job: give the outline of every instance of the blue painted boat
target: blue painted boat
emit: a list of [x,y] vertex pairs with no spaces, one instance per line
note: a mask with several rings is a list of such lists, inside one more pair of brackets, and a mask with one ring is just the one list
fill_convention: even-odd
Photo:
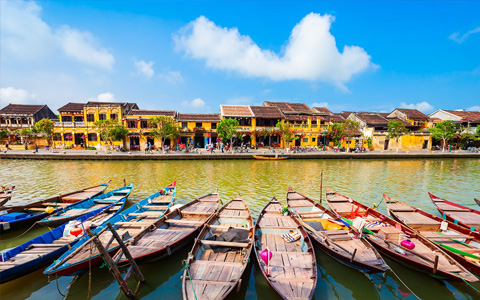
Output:
[[58,211],[43,219],[38,222],[41,225],[51,227],[56,227],[90,212],[117,202],[123,199],[128,197],[131,192],[133,188],[133,184],[114,190],[96,197],[92,198],[76,203]]
[[[44,266],[49,264],[70,248],[74,243],[82,238],[82,235],[76,237],[70,234],[68,228],[66,234],[64,234],[65,229],[68,224],[65,224],[20,245],[2,253],[0,257],[0,284],[7,282],[25,275]],[[77,227],[82,228],[87,225],[86,221],[90,222],[91,229],[100,226],[120,213],[124,206],[126,201],[126,196],[123,199],[117,202],[87,213],[72,221],[72,223],[80,223]]]
[[102,194],[109,185],[110,181],[106,183],[72,192],[27,204],[27,205],[11,207],[2,207],[0,210],[0,233],[8,232],[19,229],[26,226],[29,226],[46,217],[51,213],[54,213],[72,204],[92,198]]
[[[176,193],[176,182],[172,182],[174,183],[142,200],[129,208],[109,221],[113,226],[125,242],[137,233],[150,226],[167,212],[174,202]],[[89,265],[93,266],[102,262],[102,258],[95,246],[90,247],[92,242],[89,237],[84,237],[73,245],[71,249],[65,253],[53,264],[48,267],[43,273],[47,275],[53,275],[64,276],[80,274],[84,272],[88,269]],[[113,255],[119,248],[118,242],[112,240],[112,235],[105,224],[96,228],[94,232],[96,234],[107,249],[110,255]],[[93,256],[89,253],[91,248]]]

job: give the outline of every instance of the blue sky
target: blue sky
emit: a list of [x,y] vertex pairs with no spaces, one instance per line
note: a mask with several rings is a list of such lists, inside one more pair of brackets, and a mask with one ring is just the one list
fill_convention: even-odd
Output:
[[428,114],[439,108],[480,110],[480,2],[472,1],[388,1],[164,1],[0,1],[1,14],[0,23],[0,107],[13,103],[47,104],[55,110],[67,102],[82,102],[98,100],[136,102],[143,109],[173,109],[182,112],[218,112],[220,104],[240,104],[261,105],[265,100],[302,102],[308,105],[326,106],[333,111],[390,111],[397,107],[417,108]]

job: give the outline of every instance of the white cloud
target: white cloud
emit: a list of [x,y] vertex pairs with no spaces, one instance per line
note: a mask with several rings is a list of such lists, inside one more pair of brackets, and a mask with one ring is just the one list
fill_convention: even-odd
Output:
[[113,94],[109,92],[105,92],[107,93],[102,93],[97,96],[97,100],[99,101],[106,102],[112,102],[116,101],[116,100]]
[[41,15],[42,8],[34,2],[12,1],[1,1],[1,12],[0,16],[2,20],[0,31],[2,38],[1,48],[3,53],[7,52],[13,56],[22,60],[29,59],[38,59],[49,55],[54,56],[56,51],[60,51],[67,56],[72,57],[81,62],[109,70],[111,70],[115,61],[113,55],[107,50],[100,47],[93,35],[89,32],[76,29],[65,25],[55,29],[42,20]]
[[480,111],[480,106],[476,105],[477,106],[473,106],[467,109],[469,111]]
[[480,31],[480,27],[477,27],[467,32],[460,37],[459,38],[460,33],[458,32],[456,32],[450,35],[449,38],[450,39],[460,44],[466,41],[468,37],[472,34],[479,33]]
[[430,112],[434,110],[434,106],[433,106],[427,102],[423,101],[415,104],[408,104],[404,102],[400,103],[400,108],[415,109],[425,113],[426,112]]
[[180,71],[171,71],[167,70],[164,72],[159,74],[159,78],[160,78],[167,81],[168,82],[174,84],[183,82],[183,76],[182,76]]
[[100,93],[97,97],[91,97],[87,100],[90,101],[108,102],[116,102],[117,100],[114,95],[114,94],[110,92]]
[[330,32],[331,25],[334,20],[334,16],[311,13],[306,16],[294,27],[281,56],[267,49],[262,49],[248,36],[240,34],[237,28],[222,28],[202,15],[190,23],[173,36],[177,49],[196,59],[204,59],[207,66],[215,69],[236,71],[250,77],[262,77],[277,81],[286,80],[304,80],[329,82],[341,87],[354,75],[376,67],[371,62],[371,58],[364,49],[357,46],[344,46],[342,54],[336,47],[335,39]]
[[59,42],[59,44],[65,53],[70,56],[75,58],[80,61],[91,65],[100,67],[109,70],[111,70],[115,61],[114,56],[105,49],[98,47],[96,40],[90,32],[86,31],[82,31],[66,26],[64,26],[56,32]]
[[313,103],[312,106],[313,107],[323,107],[327,108],[328,107],[328,103],[326,102],[315,102],[317,103]]
[[16,89],[12,87],[9,87],[5,88],[1,88],[0,91],[0,103],[1,103],[0,107],[2,107],[10,103],[15,104],[33,104],[38,103],[38,101],[36,95],[28,92],[28,91],[21,89]]
[[146,76],[147,78],[151,78],[154,74],[153,66],[154,62],[152,61],[148,62],[148,63],[143,60],[137,61],[138,60],[134,60],[134,63],[137,69],[137,74]]
[[186,107],[195,108],[197,109],[206,107],[206,102],[200,98],[196,98],[190,101],[184,101],[183,100],[182,105]]

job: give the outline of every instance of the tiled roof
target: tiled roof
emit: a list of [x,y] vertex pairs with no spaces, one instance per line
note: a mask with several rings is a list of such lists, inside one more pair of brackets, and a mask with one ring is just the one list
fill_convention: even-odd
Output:
[[466,121],[475,122],[480,122],[480,112],[476,111],[445,111],[447,112],[455,115],[463,119],[461,120],[463,121],[468,122]]
[[274,106],[279,108],[283,113],[290,112],[296,113],[303,112],[314,113],[315,111],[313,110],[305,104],[303,103],[278,102],[266,101],[265,100],[264,105],[265,106]]
[[255,117],[260,118],[284,119],[284,116],[282,113],[277,107],[273,106],[250,106],[251,109]]
[[198,121],[213,122],[217,122],[221,121],[220,115],[218,114],[190,114],[178,113],[177,120],[186,122],[189,121]]
[[58,109],[59,112],[79,112],[83,111],[83,110],[85,103],[77,103],[69,102],[69,103],[65,105]]
[[220,107],[221,113],[223,116],[234,117],[254,117],[254,115],[252,111],[249,106],[243,105],[221,105]]
[[343,111],[339,114],[346,119],[347,117],[348,119],[348,116],[352,113],[354,112]]
[[47,105],[35,105],[15,104],[10,104],[0,110],[0,114],[19,114],[32,115],[36,113],[46,106]]
[[357,113],[356,116],[361,119],[365,121],[367,124],[372,125],[383,125],[387,126],[389,121],[384,117],[383,117],[377,113]]
[[313,107],[313,111],[314,110],[320,113],[325,114],[329,114],[331,115],[332,113],[328,108],[324,107]]
[[175,117],[175,111],[165,110],[145,110],[133,109],[127,114],[130,116],[137,116],[141,115],[154,116],[161,115],[166,116]]
[[334,123],[343,123],[345,122],[345,118],[340,114],[335,114],[334,112],[331,116],[331,117],[330,121]]
[[409,119],[428,119],[427,115],[424,114],[416,109],[410,109],[400,108],[395,109],[405,114]]

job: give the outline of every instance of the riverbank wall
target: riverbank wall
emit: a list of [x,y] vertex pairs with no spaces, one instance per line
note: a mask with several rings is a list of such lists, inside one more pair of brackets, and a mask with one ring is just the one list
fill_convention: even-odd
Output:
[[[64,151],[56,153],[46,152],[33,153],[29,151],[15,152],[0,153],[0,159],[16,159],[39,160],[233,160],[237,160],[256,159],[251,155],[264,155],[261,153],[237,153],[233,154],[219,153],[209,154],[205,153],[197,154],[167,154],[119,153],[115,152],[109,153],[100,152],[94,153],[72,153],[68,151]],[[475,158],[480,159],[480,153],[458,152],[426,152],[402,153],[374,151],[366,153],[344,153],[326,152],[302,153],[288,154],[288,159],[422,159],[445,158],[468,158],[470,159]],[[275,156],[271,154],[267,156]]]

